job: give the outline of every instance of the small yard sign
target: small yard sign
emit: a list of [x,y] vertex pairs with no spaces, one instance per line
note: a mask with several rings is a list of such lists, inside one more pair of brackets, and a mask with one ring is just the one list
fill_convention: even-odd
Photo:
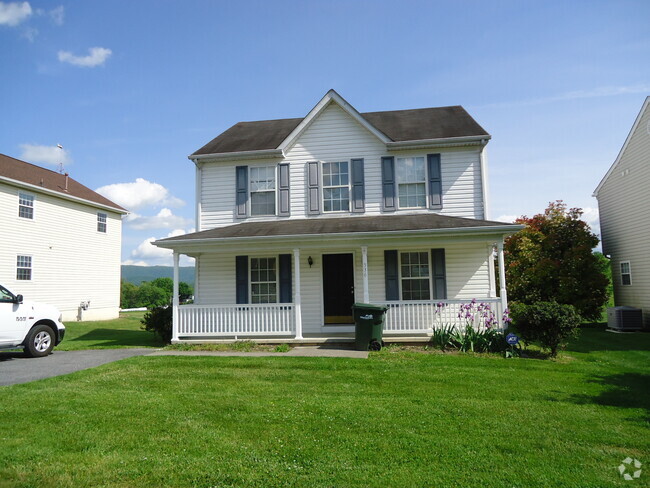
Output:
[[516,335],[512,333],[510,333],[506,336],[506,340],[509,345],[517,345],[519,342],[519,337]]

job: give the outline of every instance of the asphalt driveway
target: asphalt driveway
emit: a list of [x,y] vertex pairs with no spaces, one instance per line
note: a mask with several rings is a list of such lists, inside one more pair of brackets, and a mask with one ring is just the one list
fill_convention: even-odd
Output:
[[156,350],[149,348],[127,348],[125,349],[110,349],[67,351],[55,351],[48,356],[41,358],[28,358],[21,352],[0,352],[0,386],[24,383],[41,379],[62,375],[131,357],[150,354]]

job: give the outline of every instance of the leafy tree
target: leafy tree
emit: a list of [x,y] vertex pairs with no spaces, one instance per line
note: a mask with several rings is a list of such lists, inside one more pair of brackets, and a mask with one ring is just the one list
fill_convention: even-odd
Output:
[[163,307],[169,305],[170,301],[170,295],[163,289],[154,285],[149,282],[144,282],[138,289],[136,296],[136,303],[141,307],[153,308],[158,307]]
[[122,280],[121,283],[121,288],[120,307],[124,309],[133,308],[139,307],[136,302],[138,287],[130,282]]
[[513,301],[529,304],[541,301],[573,305],[579,314],[585,319],[596,320],[600,318],[603,306],[607,300],[607,278],[603,273],[598,258],[591,252],[599,241],[584,221],[580,219],[583,213],[581,209],[575,208],[568,209],[562,200],[550,203],[544,214],[538,214],[530,218],[523,216],[515,222],[526,225],[524,229],[508,238],[505,243],[505,267],[508,297]]
[[161,277],[155,279],[150,282],[152,285],[162,289],[169,293],[170,298],[173,293],[173,279],[166,277]]
[[194,293],[193,288],[192,286],[185,282],[180,282],[179,285],[179,296],[181,300],[189,299]]

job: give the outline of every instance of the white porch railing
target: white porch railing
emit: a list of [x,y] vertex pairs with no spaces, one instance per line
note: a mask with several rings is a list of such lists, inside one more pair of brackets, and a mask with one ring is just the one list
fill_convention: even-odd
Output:
[[178,336],[283,336],[295,334],[295,316],[294,305],[290,303],[275,304],[207,305],[186,305],[178,307]]
[[[384,329],[386,334],[404,334],[413,333],[417,334],[432,333],[433,329],[443,326],[452,325],[459,327],[463,327],[470,323],[476,328],[485,328],[486,321],[490,322],[490,316],[497,322],[489,325],[496,328],[502,328],[503,306],[500,298],[482,298],[475,301],[469,300],[414,301],[387,302],[377,303],[388,307]],[[471,309],[467,309],[468,304],[473,304]]]

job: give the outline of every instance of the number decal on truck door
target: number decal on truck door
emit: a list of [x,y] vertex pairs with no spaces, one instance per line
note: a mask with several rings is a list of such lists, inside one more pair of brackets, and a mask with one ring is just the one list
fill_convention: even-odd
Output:
[[25,321],[28,319],[25,317],[16,317],[16,321]]

